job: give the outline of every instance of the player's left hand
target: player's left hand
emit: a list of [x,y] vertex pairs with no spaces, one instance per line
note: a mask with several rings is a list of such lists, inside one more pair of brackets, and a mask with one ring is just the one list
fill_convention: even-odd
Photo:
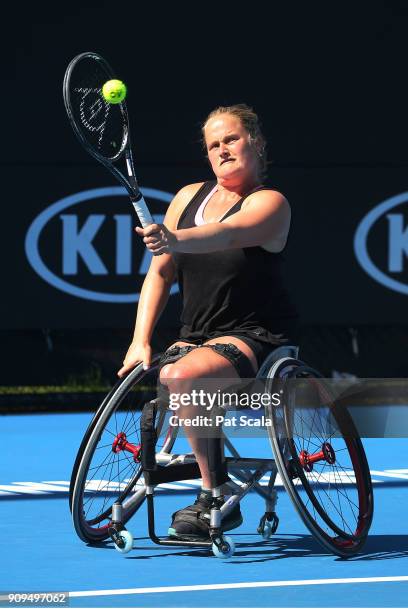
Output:
[[136,233],[141,237],[149,250],[154,255],[160,255],[163,253],[169,253],[175,250],[175,248],[177,241],[175,234],[169,230],[164,224],[152,224],[144,228],[138,227],[135,228]]

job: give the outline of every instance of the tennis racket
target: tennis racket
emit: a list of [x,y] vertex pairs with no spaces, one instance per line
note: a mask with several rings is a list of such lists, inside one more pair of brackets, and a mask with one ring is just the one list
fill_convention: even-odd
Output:
[[76,135],[86,150],[110,171],[128,191],[132,203],[143,227],[154,222],[138,185],[134,169],[131,146],[128,115],[125,101],[118,104],[111,104],[104,99],[102,93],[102,87],[106,81],[117,78],[108,63],[98,54],[91,52],[86,52],[75,57],[69,64],[64,77],[63,90],[64,103],[70,123]]

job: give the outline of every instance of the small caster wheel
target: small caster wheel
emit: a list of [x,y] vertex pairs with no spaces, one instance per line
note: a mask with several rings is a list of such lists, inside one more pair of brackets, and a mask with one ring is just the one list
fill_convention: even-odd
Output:
[[274,512],[272,514],[272,519],[270,523],[271,525],[271,533],[274,534],[277,530],[279,523],[279,519],[278,515]]
[[258,527],[257,532],[261,535],[263,539],[268,540],[277,530],[279,522],[279,518],[275,512],[271,512],[269,513],[265,513],[261,519]]
[[258,528],[258,532],[262,537],[265,541],[270,539],[273,532],[272,529],[272,525],[269,521],[265,521],[265,523],[262,528]]
[[213,543],[212,548],[212,552],[217,558],[224,559],[230,558],[235,552],[235,545],[231,537],[227,536],[224,536],[221,541],[219,546],[215,543]]
[[126,530],[122,530],[117,534],[116,541],[114,541],[114,545],[116,550],[121,553],[124,554],[128,553],[132,548],[133,546],[133,537],[130,532]]

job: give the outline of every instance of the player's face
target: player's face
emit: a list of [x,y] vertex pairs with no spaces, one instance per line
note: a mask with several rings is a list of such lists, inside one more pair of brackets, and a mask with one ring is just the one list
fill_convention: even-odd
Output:
[[226,114],[221,114],[214,117],[208,121],[205,127],[205,139],[208,155],[213,171],[218,179],[228,181],[228,179],[245,179],[252,174],[257,174],[258,170],[258,154],[249,134],[239,119],[232,115]]

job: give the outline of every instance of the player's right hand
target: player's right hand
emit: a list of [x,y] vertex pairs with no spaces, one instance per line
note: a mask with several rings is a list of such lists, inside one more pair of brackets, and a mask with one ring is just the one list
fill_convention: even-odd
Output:
[[131,370],[139,363],[143,363],[143,367],[146,371],[150,367],[151,363],[152,355],[152,347],[148,344],[141,344],[134,341],[130,346],[123,362],[123,366],[117,373],[119,377],[122,377]]

